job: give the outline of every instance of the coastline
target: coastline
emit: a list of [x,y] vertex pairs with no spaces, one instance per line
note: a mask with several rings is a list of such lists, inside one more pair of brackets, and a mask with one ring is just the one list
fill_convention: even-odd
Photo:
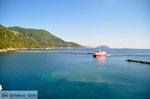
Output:
[[[53,47],[51,48],[10,48],[4,49],[0,49],[0,52],[6,52],[14,50],[19,50],[32,49],[58,49],[56,48],[63,49],[71,49],[76,47]],[[80,47],[78,48],[82,48],[84,47]],[[76,49],[78,49],[77,47]]]

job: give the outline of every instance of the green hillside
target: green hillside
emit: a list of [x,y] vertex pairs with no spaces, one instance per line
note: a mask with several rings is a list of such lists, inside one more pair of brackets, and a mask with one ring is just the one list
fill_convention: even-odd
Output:
[[47,31],[46,30],[36,29],[29,29],[18,27],[11,27],[7,28],[1,25],[0,26],[0,49],[15,48],[76,48],[83,47],[78,44],[71,42],[66,42],[63,40],[53,35]]

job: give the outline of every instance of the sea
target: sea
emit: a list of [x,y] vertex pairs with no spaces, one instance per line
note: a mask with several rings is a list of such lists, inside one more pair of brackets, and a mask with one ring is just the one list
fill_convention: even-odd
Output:
[[[19,91],[29,91],[31,90],[38,91],[38,99],[150,99],[150,64],[145,64],[130,62],[125,61],[128,59],[133,59],[146,61],[150,61],[150,49],[104,49],[102,50],[108,53],[107,57],[94,58],[91,54],[82,54],[60,53],[25,53],[12,51],[0,53],[0,84],[2,85],[4,92],[5,90],[14,91],[12,90]],[[99,50],[95,48],[87,48],[85,49],[33,49],[31,50],[48,51],[56,51],[87,52],[91,52],[93,53]]]

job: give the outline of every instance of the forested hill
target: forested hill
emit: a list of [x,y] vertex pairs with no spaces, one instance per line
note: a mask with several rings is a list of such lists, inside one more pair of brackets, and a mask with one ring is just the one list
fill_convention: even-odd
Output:
[[29,29],[18,27],[11,27],[7,28],[1,25],[0,26],[0,49],[17,48],[78,48],[82,47],[81,45],[71,42],[67,42],[53,35],[47,31],[46,30],[38,29]]

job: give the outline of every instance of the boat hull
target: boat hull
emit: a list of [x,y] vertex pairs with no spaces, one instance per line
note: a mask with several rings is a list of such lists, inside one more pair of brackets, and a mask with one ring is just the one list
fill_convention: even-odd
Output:
[[93,57],[106,57],[107,55],[108,54],[100,55],[94,54]]

